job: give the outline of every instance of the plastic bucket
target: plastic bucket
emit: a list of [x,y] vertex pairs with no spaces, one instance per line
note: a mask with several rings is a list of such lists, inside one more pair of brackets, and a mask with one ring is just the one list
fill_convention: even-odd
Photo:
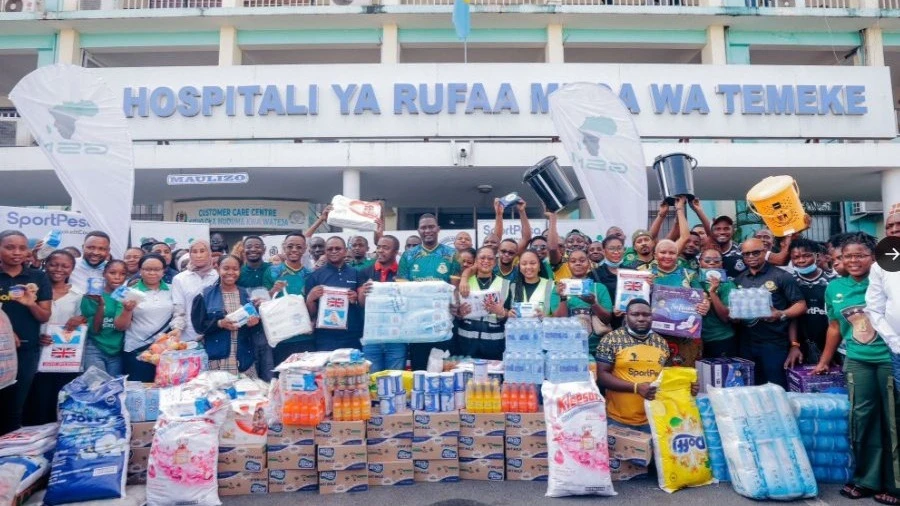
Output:
[[784,175],[767,177],[748,191],[746,198],[750,209],[762,219],[775,236],[780,237],[800,232],[808,228],[806,214],[799,196],[799,189],[796,182],[792,177]]
[[543,159],[525,172],[523,176],[523,183],[528,184],[535,192],[550,212],[557,212],[578,199],[579,197],[574,187],[558,164],[556,156],[550,156]]
[[666,201],[671,204],[675,202],[675,197],[683,195],[692,200],[694,196],[693,171],[697,166],[697,160],[689,155],[682,153],[671,153],[673,154],[659,156],[654,160],[653,168],[656,173],[661,194]]

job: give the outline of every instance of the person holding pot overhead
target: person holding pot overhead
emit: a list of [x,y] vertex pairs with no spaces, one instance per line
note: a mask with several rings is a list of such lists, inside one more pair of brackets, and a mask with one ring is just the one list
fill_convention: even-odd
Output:
[[209,370],[223,370],[233,374],[242,373],[255,379],[253,335],[260,320],[258,316],[251,316],[243,327],[225,317],[250,302],[248,295],[245,290],[236,285],[240,276],[242,261],[233,255],[225,255],[220,258],[218,269],[219,280],[194,299],[191,312],[191,318],[194,328],[202,333],[204,346],[209,357]]
[[[609,326],[612,316],[612,302],[607,288],[602,283],[592,283],[590,295],[568,296],[566,286],[563,281],[558,281],[551,297],[551,308],[555,308],[553,315],[557,317],[578,317],[589,332],[589,350],[595,349],[601,337],[612,330]],[[569,255],[568,263],[573,279],[584,280],[589,278],[591,262],[586,252],[582,250],[573,250]]]

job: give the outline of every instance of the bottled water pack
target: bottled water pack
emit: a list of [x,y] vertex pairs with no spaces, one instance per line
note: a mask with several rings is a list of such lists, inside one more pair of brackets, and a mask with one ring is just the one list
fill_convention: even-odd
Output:
[[582,350],[585,355],[589,353],[587,342],[588,338],[588,334],[581,322],[576,318],[545,318],[542,323],[542,328],[543,334],[541,344],[543,349],[547,351],[569,351]]
[[538,352],[542,351],[541,345],[542,335],[542,325],[539,319],[535,318],[516,318],[507,320],[505,327],[505,336],[506,344],[505,349],[509,351],[534,351]]
[[504,368],[504,382],[523,384],[541,384],[545,376],[545,361],[544,354],[539,350],[517,351],[511,351],[507,350],[504,354],[503,358]]
[[749,320],[768,317],[772,312],[772,301],[771,294],[766,288],[761,287],[757,288],[743,288],[731,291],[729,295],[729,309],[730,317],[734,319],[742,319]]

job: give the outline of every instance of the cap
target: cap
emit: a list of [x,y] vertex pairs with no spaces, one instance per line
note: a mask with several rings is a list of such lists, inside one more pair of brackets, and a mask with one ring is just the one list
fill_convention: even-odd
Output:
[[140,246],[143,250],[145,248],[151,247],[159,242],[161,242],[156,239],[151,237],[152,238],[144,238]]
[[729,225],[733,226],[734,224],[734,220],[730,217],[726,215],[722,215],[716,218],[715,218],[713,222],[711,223],[714,225],[721,221],[726,221]]
[[639,237],[646,236],[651,238],[652,240],[652,236],[648,230],[644,229],[637,229],[632,235],[632,243],[636,242],[636,241]]

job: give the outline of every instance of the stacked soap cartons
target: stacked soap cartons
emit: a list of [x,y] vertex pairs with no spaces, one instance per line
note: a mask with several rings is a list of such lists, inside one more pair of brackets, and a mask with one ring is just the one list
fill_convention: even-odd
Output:
[[412,446],[414,429],[413,416],[411,412],[388,415],[375,415],[368,420],[367,425],[368,483],[372,486],[399,486],[412,485],[414,481],[414,474]]
[[545,419],[543,411],[535,413],[505,413],[505,436],[506,480],[513,481],[547,481],[549,469],[548,463]]
[[459,416],[460,422],[459,442],[460,478],[464,480],[503,481],[505,474],[505,413],[475,413],[461,412]]
[[316,465],[315,428],[290,425],[284,425],[280,422],[271,424],[268,431],[268,473],[269,493],[312,491],[318,490],[318,475]]
[[[127,484],[146,484],[146,476],[151,443],[154,431],[155,422],[159,416],[159,390],[153,383],[126,382],[126,406],[132,422],[132,440],[128,465]],[[134,435],[139,432],[139,436],[136,442]]]
[[316,455],[317,469],[319,473],[319,494],[329,494],[364,491],[368,489],[366,421],[326,421],[319,424],[315,430]]
[[412,449],[414,464],[414,481],[419,482],[454,482],[459,481],[460,475],[459,456],[458,452],[460,424],[459,413],[455,411],[442,413],[415,412],[414,417],[414,423]]
[[266,402],[264,398],[253,399],[233,400],[225,422],[220,429],[219,438],[218,470],[219,492],[220,496],[256,494],[268,494],[268,476],[267,437],[268,429],[263,412]]
[[611,478],[615,481],[625,481],[635,478],[647,476],[649,463],[652,459],[652,450],[651,435],[646,433],[631,429],[609,425],[607,436],[609,449]]

